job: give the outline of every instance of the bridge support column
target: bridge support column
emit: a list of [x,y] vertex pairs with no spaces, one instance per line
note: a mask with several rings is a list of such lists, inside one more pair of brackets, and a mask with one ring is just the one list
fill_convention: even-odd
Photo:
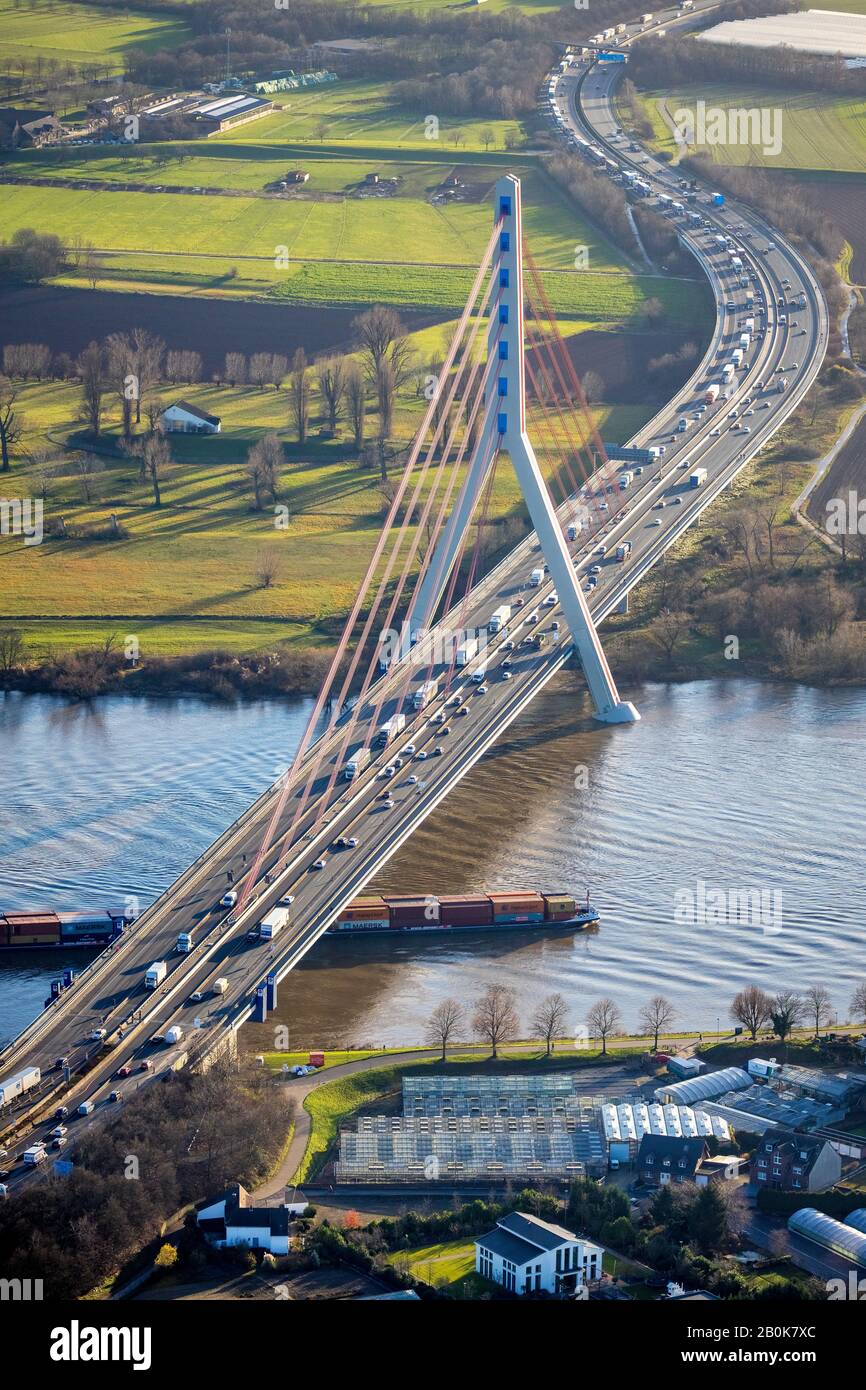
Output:
[[621,700],[578,580],[556,513],[526,430],[521,202],[520,180],[508,174],[496,183],[495,217],[501,225],[498,264],[498,312],[490,322],[489,347],[496,352],[496,425],[500,446],[509,453],[580,660],[595,707],[595,719],[609,723],[635,722],[641,717],[633,704]]
[[270,973],[267,978],[266,985],[266,1006],[269,1012],[276,1010],[278,1003],[278,983],[276,973]]
[[268,1006],[266,994],[267,985],[263,983],[257,986],[256,991],[252,1017],[252,1021],[258,1023],[263,1023],[267,1020],[268,1010]]

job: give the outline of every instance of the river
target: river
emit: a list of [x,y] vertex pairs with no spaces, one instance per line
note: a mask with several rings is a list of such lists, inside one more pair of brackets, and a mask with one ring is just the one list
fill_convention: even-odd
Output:
[[[291,1046],[413,1042],[434,1005],[448,994],[469,1002],[491,981],[514,985],[526,1030],[536,1002],[555,989],[567,995],[576,1030],[594,999],[610,994],[631,1027],[644,1000],[660,991],[675,1003],[683,1026],[714,1029],[737,989],[754,982],[769,990],[825,983],[843,1019],[855,984],[866,976],[862,790],[866,779],[866,690],[825,690],[736,680],[647,686],[633,693],[644,718],[636,727],[595,728],[574,677],[564,672],[394,858],[373,888],[451,892],[487,887],[589,888],[603,920],[594,934],[463,934],[443,939],[411,937],[324,940],[282,986],[275,1021],[289,1026]],[[134,893],[146,904],[283,768],[300,735],[308,705],[271,702],[230,706],[193,699],[149,701],[110,697],[85,705],[52,696],[0,696],[0,746],[7,771],[0,820],[0,907],[103,907]],[[0,1036],[16,1031],[41,1007],[51,977],[86,953],[11,954],[0,959]],[[705,925],[685,920],[683,904],[713,889],[764,891],[766,908],[757,924]],[[265,1046],[269,1029],[252,1029],[253,1046]]]

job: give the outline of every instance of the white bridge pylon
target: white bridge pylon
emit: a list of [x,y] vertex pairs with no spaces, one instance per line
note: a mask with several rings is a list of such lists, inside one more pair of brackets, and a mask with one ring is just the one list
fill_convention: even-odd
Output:
[[519,179],[507,174],[496,183],[494,217],[501,230],[494,265],[495,296],[488,326],[485,417],[456,505],[431,558],[427,574],[414,599],[409,621],[413,636],[429,629],[496,451],[504,450],[510,457],[592,697],[595,718],[606,723],[632,723],[641,718],[633,703],[621,700],[566,545],[562,528],[526,429],[521,192]]

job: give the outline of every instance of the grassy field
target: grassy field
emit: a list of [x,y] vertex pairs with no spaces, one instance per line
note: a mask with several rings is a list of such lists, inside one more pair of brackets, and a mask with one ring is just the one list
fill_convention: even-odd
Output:
[[[0,539],[0,620],[13,620],[25,633],[30,654],[37,657],[54,648],[78,648],[122,630],[139,635],[143,655],[172,655],[221,647],[236,651],[270,650],[299,643],[317,645],[331,640],[334,626],[349,608],[378,536],[385,504],[376,471],[360,467],[345,442],[310,439],[303,450],[286,438],[288,403],[284,392],[196,385],[195,403],[222,417],[222,434],[207,438],[173,436],[174,463],[161,481],[163,506],[155,508],[149,485],[139,480],[137,462],[114,456],[101,457],[88,500],[74,459],[58,456],[45,505],[46,523],[62,516],[72,537],[27,547],[12,535]],[[77,429],[78,394],[74,386],[49,382],[22,387],[18,403],[28,425],[27,446],[34,455]],[[247,449],[263,432],[281,431],[286,445],[281,500],[290,513],[288,529],[275,530],[272,510],[252,511],[244,467]],[[509,515],[520,503],[516,480],[507,462],[498,470],[490,517]],[[3,487],[6,495],[38,496],[41,483],[34,463],[18,462]],[[272,588],[260,588],[256,573],[262,552],[274,548],[282,565]],[[417,425],[420,406],[412,397],[404,399],[396,419],[397,437],[409,438]],[[118,540],[88,539],[113,513],[127,536]],[[620,420],[603,407],[597,414],[606,431],[632,428],[633,409]],[[118,434],[116,413],[107,420],[106,445]],[[182,388],[165,391],[166,400],[182,395]]]
[[388,1256],[388,1263],[401,1269],[427,1284],[446,1292],[469,1296],[470,1289],[474,1297],[485,1287],[491,1286],[475,1272],[475,1245],[472,1239],[459,1239],[409,1250],[396,1252]]
[[[492,118],[470,119],[450,117],[433,126],[425,121],[425,115],[402,108],[393,97],[393,84],[385,82],[346,81],[275,96],[279,110],[243,128],[243,142],[255,145],[300,145],[314,152],[317,143],[360,151],[411,150],[449,153],[458,158],[467,152],[494,149],[504,150],[506,137],[523,138],[518,121]],[[234,131],[212,137],[210,145],[234,144],[238,136]]]
[[96,64],[121,72],[125,53],[150,51],[180,44],[190,36],[189,28],[178,19],[136,12],[133,8],[125,10],[104,9],[82,4],[70,4],[57,0],[27,0],[26,4],[8,0],[0,0],[0,72],[16,73],[16,60],[20,57],[32,62],[40,58],[80,66]]
[[730,85],[714,88],[685,87],[673,94],[645,93],[640,102],[653,127],[656,145],[674,154],[678,149],[662,112],[663,106],[671,116],[681,108],[695,111],[697,100],[703,100],[708,107],[730,108],[777,107],[781,110],[782,149],[778,154],[766,153],[762,145],[740,143],[699,146],[699,151],[710,155],[716,163],[785,169],[828,170],[839,172],[866,172],[866,101],[841,100],[818,93],[772,93],[770,99],[765,89],[744,87],[732,92]]

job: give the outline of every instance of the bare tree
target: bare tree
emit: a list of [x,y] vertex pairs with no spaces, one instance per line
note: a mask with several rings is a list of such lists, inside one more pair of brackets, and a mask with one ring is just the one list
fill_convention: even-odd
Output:
[[13,627],[0,628],[0,669],[4,677],[4,686],[13,671],[22,665],[25,651],[25,642],[23,634],[20,629]]
[[15,405],[18,393],[10,380],[0,377],[0,471],[7,473],[10,469],[10,453],[21,442],[25,428],[24,417],[16,410]]
[[585,397],[588,403],[596,403],[602,400],[604,396],[605,386],[604,380],[598,372],[593,370],[588,370],[584,375],[581,383]]
[[82,494],[85,502],[90,503],[93,497],[94,485],[94,478],[102,469],[101,461],[92,454],[80,453],[75,456],[75,468],[81,482]]
[[803,999],[803,1006],[804,1012],[808,1013],[814,1023],[815,1039],[819,1037],[821,1028],[826,1026],[832,1021],[833,1015],[832,1000],[829,992],[826,987],[820,984],[816,984],[806,989]]
[[276,433],[270,432],[256,442],[251,448],[247,457],[246,471],[253,484],[256,510],[261,510],[263,494],[270,494],[272,501],[276,503],[280,485],[281,470],[284,463],[283,447]]
[[262,550],[258,557],[256,567],[256,579],[259,587],[266,589],[271,588],[278,578],[282,568],[282,558],[276,548],[272,546]]
[[98,343],[92,341],[77,359],[76,368],[81,384],[81,402],[82,416],[89,428],[91,434],[98,438],[100,433],[105,385],[103,353]]
[[249,381],[261,389],[271,380],[271,354],[261,352],[252,354],[249,365]]
[[426,1032],[426,1037],[430,1045],[441,1048],[441,1059],[445,1061],[447,1048],[464,1024],[464,1013],[462,1004],[454,998],[446,998],[437,1005],[428,1021]]
[[412,355],[401,318],[393,308],[377,305],[353,319],[353,329],[360,344],[362,361],[369,381],[375,386],[382,362],[387,359],[392,365],[395,390],[399,390],[411,374]]
[[663,608],[652,621],[647,631],[652,642],[661,649],[667,660],[671,660],[674,652],[688,628],[688,618],[685,612]]
[[641,1008],[639,1016],[641,1025],[645,1032],[653,1036],[653,1050],[658,1051],[660,1034],[670,1029],[676,1017],[677,1011],[671,1002],[661,995],[655,995]]
[[472,1024],[475,1033],[490,1045],[493,1059],[498,1056],[498,1046],[515,1035],[519,1028],[519,1021],[515,1005],[515,991],[509,987],[499,984],[493,984],[475,1001]]
[[366,389],[363,375],[356,365],[352,365],[347,371],[346,384],[346,396],[349,419],[352,427],[354,447],[357,452],[361,451],[364,443],[366,410]]
[[772,1008],[772,1022],[773,1030],[783,1044],[795,1027],[802,1019],[804,1015],[804,1004],[802,999],[796,991],[790,990],[782,990],[774,997]]
[[107,371],[121,406],[122,434],[125,441],[132,437],[133,407],[138,400],[140,385],[137,368],[135,347],[130,338],[123,333],[113,333],[108,336],[105,342],[105,359]]
[[167,436],[162,431],[157,431],[147,437],[143,447],[143,455],[145,470],[150,479],[154,500],[154,504],[158,509],[162,504],[160,482],[164,475],[165,471],[173,461],[169,442]]
[[855,1018],[859,1018],[866,1024],[866,980],[857,986],[852,997],[850,1008],[851,1013]]
[[247,360],[244,354],[236,352],[230,352],[225,355],[224,378],[231,386],[246,384],[247,376]]
[[606,1056],[607,1046],[607,1038],[622,1027],[622,1018],[620,1010],[616,1003],[609,997],[605,997],[595,1003],[590,1009],[587,1016],[587,1023],[590,1036],[600,1038],[602,1043],[602,1053]]
[[748,1031],[752,1040],[756,1039],[758,1031],[766,1025],[772,1016],[773,1000],[757,986],[752,985],[736,994],[730,1006],[729,1012],[734,1021],[743,1025]]
[[298,347],[293,357],[289,389],[292,417],[298,444],[302,446],[306,443],[309,415],[310,382],[306,355],[302,347]]
[[344,394],[346,390],[347,366],[345,357],[330,357],[319,362],[317,372],[319,390],[327,408],[328,426],[331,431],[335,432],[342,411]]
[[161,378],[165,353],[165,343],[163,339],[141,327],[134,327],[131,332],[138,391],[136,398],[136,423],[140,423],[142,398]]
[[561,993],[555,992],[543,999],[537,1007],[532,1020],[533,1032],[546,1043],[546,1056],[550,1056],[557,1038],[562,1036],[564,1026],[568,1016],[568,1007],[567,1002]]
[[495,132],[491,126],[485,126],[480,133],[480,139],[486,151],[495,143]]

